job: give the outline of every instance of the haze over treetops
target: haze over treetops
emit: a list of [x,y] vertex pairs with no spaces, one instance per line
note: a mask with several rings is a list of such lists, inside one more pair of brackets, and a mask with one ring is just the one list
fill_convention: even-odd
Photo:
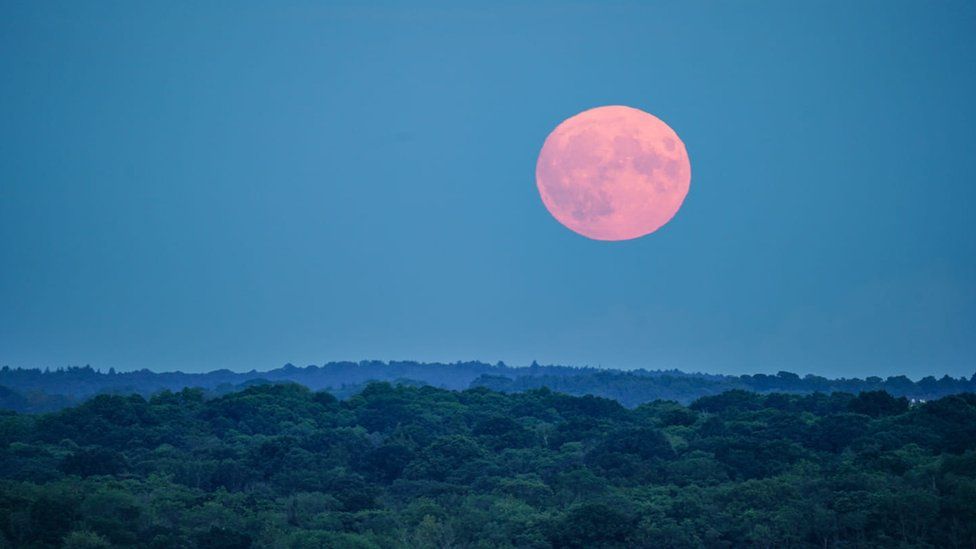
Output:
[[362,361],[358,362],[336,362],[299,368],[293,365],[267,371],[233,372],[229,370],[218,370],[206,373],[160,372],[144,370],[126,372],[100,371],[89,366],[62,368],[51,370],[0,367],[0,407],[23,411],[41,411],[57,409],[101,393],[125,394],[136,393],[148,397],[162,390],[177,390],[199,386],[215,396],[252,385],[266,383],[295,382],[316,390],[327,390],[340,397],[350,396],[370,381],[387,381],[411,385],[425,385],[456,390],[481,386],[508,393],[544,387],[574,395],[593,395],[614,399],[629,407],[659,399],[688,403],[700,397],[735,389],[763,392],[809,393],[842,391],[852,393],[882,389],[894,395],[923,400],[958,393],[976,390],[976,374],[969,378],[927,377],[914,381],[904,376],[833,379],[812,375],[801,376],[788,372],[734,376],[683,372],[679,371],[619,370],[533,364],[526,367],[511,367],[502,363],[490,364],[474,361],[445,364],[407,361]]

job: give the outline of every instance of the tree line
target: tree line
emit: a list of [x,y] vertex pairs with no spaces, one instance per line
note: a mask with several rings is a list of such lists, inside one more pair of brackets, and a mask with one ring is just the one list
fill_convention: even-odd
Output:
[[610,398],[566,395],[546,388],[504,393],[481,387],[461,391],[373,382],[345,400],[292,383],[277,383],[210,397],[202,390],[163,391],[153,395],[99,395],[81,404],[48,414],[0,413],[0,544],[21,547],[237,547],[436,548],[745,547],[973,547],[976,542],[976,394],[965,393],[917,403],[884,392],[787,394],[734,390],[699,398],[687,405],[661,399],[629,408]]
[[359,391],[370,381],[387,381],[401,384],[430,385],[441,388],[459,390],[480,386],[503,392],[516,392],[545,387],[572,395],[592,395],[615,399],[629,407],[661,399],[689,403],[701,397],[738,389],[762,393],[781,392],[789,393],[885,391],[893,395],[919,400],[930,400],[953,394],[976,391],[976,373],[971,377],[930,376],[914,381],[905,376],[830,379],[826,377],[785,372],[737,376],[682,372],[677,370],[619,370],[533,364],[525,367],[512,367],[500,362],[493,365],[481,362],[423,363],[408,361],[362,361],[358,362],[334,362],[319,366],[311,365],[303,368],[290,365],[267,371],[234,372],[226,369],[200,373],[138,371],[118,372],[113,369],[102,371],[89,366],[46,369],[0,368],[0,408],[24,412],[47,412],[78,404],[97,394],[139,394],[147,398],[162,390],[178,391],[186,387],[200,387],[211,397],[241,390],[255,384],[288,381],[298,383],[314,390],[326,390],[342,399]]

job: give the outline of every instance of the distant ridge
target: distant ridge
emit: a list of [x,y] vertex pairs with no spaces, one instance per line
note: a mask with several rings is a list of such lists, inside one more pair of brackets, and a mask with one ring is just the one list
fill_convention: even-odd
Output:
[[201,388],[212,394],[225,394],[245,386],[263,383],[295,382],[315,390],[326,390],[340,397],[351,396],[369,381],[384,381],[459,390],[482,387],[504,392],[516,392],[547,387],[552,390],[574,395],[591,395],[611,398],[631,407],[654,400],[672,400],[687,403],[701,397],[738,389],[762,393],[777,392],[789,393],[886,391],[890,394],[920,400],[929,400],[952,394],[976,391],[976,373],[970,378],[926,377],[916,382],[904,376],[832,379],[813,375],[802,376],[788,372],[739,376],[684,372],[677,370],[621,370],[536,364],[520,367],[474,361],[449,363],[424,363],[409,361],[362,361],[358,362],[333,362],[318,366],[297,367],[291,364],[267,371],[235,372],[225,369],[205,373],[155,372],[145,369],[131,372],[99,371],[89,366],[46,370],[3,367],[0,371],[0,408],[24,412],[40,412],[60,409],[99,394],[138,394],[147,396],[166,390],[176,391],[189,387]]

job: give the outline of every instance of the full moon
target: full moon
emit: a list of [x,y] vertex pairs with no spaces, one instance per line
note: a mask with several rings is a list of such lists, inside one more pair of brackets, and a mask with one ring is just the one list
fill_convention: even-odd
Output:
[[609,241],[634,239],[654,232],[671,220],[680,207],[689,189],[691,169],[685,145],[669,126],[649,113],[625,106],[604,106],[582,112],[560,123],[545,140],[536,165],[536,182],[545,207],[564,226],[591,239]]

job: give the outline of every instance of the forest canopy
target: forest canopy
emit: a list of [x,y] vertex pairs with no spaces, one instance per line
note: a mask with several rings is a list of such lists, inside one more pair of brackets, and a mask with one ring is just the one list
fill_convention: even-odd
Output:
[[976,540],[976,394],[966,393],[917,404],[881,391],[803,395],[735,390],[700,398],[688,405],[660,400],[629,408],[616,401],[592,396],[575,397],[545,389],[505,394],[482,387],[461,391],[373,382],[346,400],[292,383],[259,385],[210,399],[200,390],[163,391],[147,399],[139,395],[99,395],[76,407],[40,415],[5,412],[0,418],[0,542],[23,547],[453,547],[893,547],[972,547]]

